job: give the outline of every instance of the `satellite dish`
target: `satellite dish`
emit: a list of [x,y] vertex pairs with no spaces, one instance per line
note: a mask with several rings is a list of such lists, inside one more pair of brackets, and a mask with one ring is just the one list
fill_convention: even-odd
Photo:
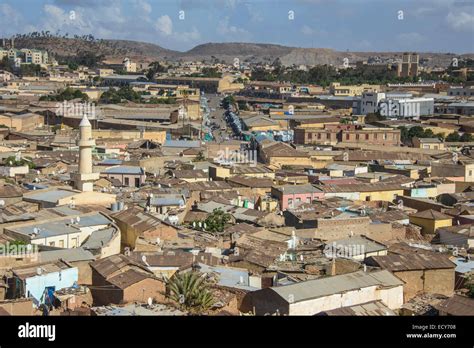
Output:
[[153,300],[150,296],[147,301],[148,305],[151,306],[152,306],[153,302]]
[[76,218],[76,222],[79,223],[81,219],[80,218],[78,215]]
[[36,270],[37,275],[41,275],[42,273],[42,268],[40,267],[39,266]]
[[147,261],[147,259],[145,255],[142,256],[142,261],[145,263],[147,263],[146,259]]
[[161,243],[161,239],[158,237],[156,240],[158,245],[159,244]]
[[5,205],[5,201],[4,200],[0,200],[0,207],[3,207]]
[[34,235],[35,234],[38,234],[39,232],[39,230],[36,226],[33,230]]

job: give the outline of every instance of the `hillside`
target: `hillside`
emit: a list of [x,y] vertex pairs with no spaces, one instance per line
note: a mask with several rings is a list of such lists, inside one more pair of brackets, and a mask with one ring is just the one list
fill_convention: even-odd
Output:
[[[327,64],[339,65],[343,63],[344,58],[348,58],[350,63],[372,57],[379,57],[383,59],[396,58],[401,58],[402,52],[343,52],[322,48],[298,48],[272,44],[250,43],[208,43],[199,45],[185,52],[169,50],[155,44],[126,40],[86,40],[78,38],[50,37],[29,37],[21,36],[15,39],[15,46],[19,48],[27,47],[31,48],[44,49],[57,56],[70,56],[82,52],[100,53],[107,58],[120,58],[129,57],[136,60],[151,61],[162,59],[203,60],[219,59],[231,63],[237,57],[243,62],[273,62],[277,57],[285,65],[302,64],[306,65]],[[452,61],[453,57],[460,57],[451,53],[420,53],[421,59],[426,61],[427,66],[448,66]],[[460,56],[474,58],[474,54],[466,54]]]

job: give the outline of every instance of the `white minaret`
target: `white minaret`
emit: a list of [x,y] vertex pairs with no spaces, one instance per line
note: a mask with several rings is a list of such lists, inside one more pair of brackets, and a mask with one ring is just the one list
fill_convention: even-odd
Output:
[[93,191],[93,182],[99,179],[99,173],[93,173],[92,168],[92,149],[95,145],[95,141],[92,137],[92,126],[85,114],[79,125],[80,133],[80,137],[78,144],[80,153],[79,156],[79,166],[78,173],[73,174],[73,179],[75,188],[82,191]]

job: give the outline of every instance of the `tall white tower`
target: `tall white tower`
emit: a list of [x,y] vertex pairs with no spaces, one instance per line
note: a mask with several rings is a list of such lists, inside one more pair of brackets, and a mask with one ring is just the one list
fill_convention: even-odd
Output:
[[95,145],[95,141],[92,137],[92,126],[85,114],[79,125],[80,131],[80,137],[78,144],[80,153],[79,156],[79,166],[78,173],[73,174],[73,179],[75,188],[82,191],[93,191],[93,182],[99,179],[99,173],[93,173],[92,168],[92,149]]

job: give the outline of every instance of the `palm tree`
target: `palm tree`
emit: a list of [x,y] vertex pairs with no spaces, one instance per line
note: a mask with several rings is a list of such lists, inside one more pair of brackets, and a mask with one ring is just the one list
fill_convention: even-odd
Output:
[[171,279],[167,281],[168,297],[172,300],[179,304],[180,307],[189,311],[201,312],[207,310],[212,307],[215,302],[212,294],[209,290],[209,286],[202,274],[192,271],[194,272],[179,273],[174,275]]

